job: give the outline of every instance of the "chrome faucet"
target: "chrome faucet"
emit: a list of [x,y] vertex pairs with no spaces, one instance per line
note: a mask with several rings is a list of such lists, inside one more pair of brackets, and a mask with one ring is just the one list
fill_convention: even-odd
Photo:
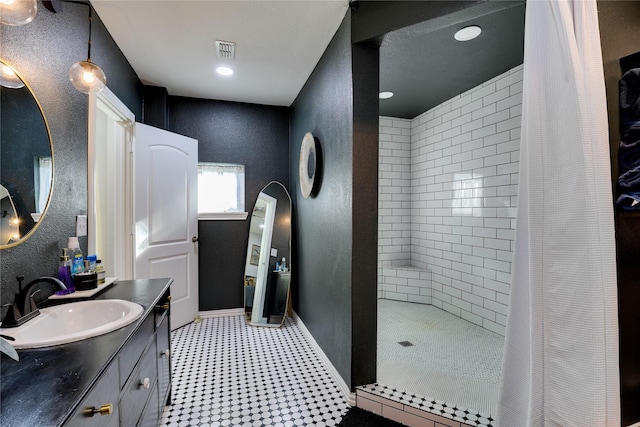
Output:
[[[17,276],[19,287],[19,292],[15,294],[15,303],[9,304],[9,308],[2,322],[2,328],[16,327],[21,325],[40,314],[37,304],[34,299],[35,295],[43,291],[43,287],[39,287],[32,292],[31,291],[37,284],[44,283],[51,285],[47,288],[53,288],[54,292],[58,290],[65,290],[66,286],[58,279],[54,277],[50,277],[46,276],[38,278],[30,282],[23,288],[22,283],[24,276]],[[41,297],[41,301],[47,298],[53,293]]]

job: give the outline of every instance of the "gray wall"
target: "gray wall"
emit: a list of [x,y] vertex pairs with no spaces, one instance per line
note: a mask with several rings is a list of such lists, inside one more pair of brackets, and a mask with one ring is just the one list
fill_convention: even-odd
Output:
[[[375,382],[376,329],[375,325],[377,206],[377,123],[378,119],[377,96],[377,48],[352,47],[350,33],[350,12],[343,23],[291,108],[291,187],[296,211],[295,220],[296,240],[293,296],[294,307],[306,326],[350,387]],[[303,135],[310,131],[320,144],[322,168],[321,184],[315,197],[303,199],[298,182],[298,157]]]
[[[0,299],[3,304],[13,301],[13,294],[17,289],[15,275],[24,275],[27,281],[43,275],[55,275],[60,249],[66,245],[67,237],[75,234],[75,215],[87,213],[87,132],[88,96],[77,91],[68,80],[67,73],[72,64],[80,60],[87,60],[88,8],[84,5],[65,3],[63,12],[55,14],[48,11],[39,2],[37,17],[30,23],[16,28],[0,24],[0,57],[14,67],[28,82],[41,104],[48,122],[52,138],[54,157],[54,188],[50,206],[41,224],[28,241],[13,248],[0,251],[0,274],[1,288]],[[142,109],[141,84],[133,70],[105,29],[98,16],[94,12],[92,42],[92,60],[104,70],[109,88],[140,118]],[[86,238],[81,238],[81,244],[86,250]]]
[[[327,356],[348,384],[351,376],[352,334],[351,299],[352,264],[352,161],[353,107],[351,97],[343,94],[351,94],[353,88],[351,71],[350,14],[348,14],[315,69],[291,107],[291,131],[290,135],[291,155],[291,193],[296,213],[294,220],[296,235],[293,260],[292,295],[294,308]],[[321,184],[315,197],[303,199],[298,181],[299,154],[302,140],[305,132],[311,132],[318,141],[322,154],[322,167]]]

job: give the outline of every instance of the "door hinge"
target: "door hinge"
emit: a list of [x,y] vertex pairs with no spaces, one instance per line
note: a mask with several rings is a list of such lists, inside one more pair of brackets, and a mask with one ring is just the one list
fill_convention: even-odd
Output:
[[134,122],[130,121],[131,120],[127,120],[125,121],[121,121],[120,124],[124,127],[125,131],[127,150],[129,153],[133,153],[134,147],[133,140],[134,142]]

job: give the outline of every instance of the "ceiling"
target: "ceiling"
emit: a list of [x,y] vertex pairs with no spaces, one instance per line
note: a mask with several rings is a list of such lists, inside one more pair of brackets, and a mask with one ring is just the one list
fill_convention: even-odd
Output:
[[[524,1],[495,1],[489,11],[484,4],[458,12],[448,17],[446,25],[442,26],[435,22],[427,22],[389,34],[383,40],[380,50],[380,90],[394,92],[392,99],[380,100],[380,115],[411,119],[437,105],[485,82],[522,63],[524,50]],[[459,42],[454,39],[455,31],[470,25],[480,26],[482,30],[481,35],[471,41]]]
[[[144,84],[165,87],[170,95],[284,106],[291,104],[310,75],[342,21],[348,7],[347,0],[257,1],[238,0],[232,1],[208,0],[90,0],[111,35]],[[216,40],[236,43],[234,60],[226,60],[216,56]],[[224,77],[216,74],[215,68],[226,64],[235,70],[234,76]]]
[[[97,13],[143,83],[167,88],[169,95],[222,100],[280,106],[290,106],[308,78],[339,26],[348,8],[348,0],[239,0],[231,1],[209,0],[90,0]],[[428,22],[384,36],[380,50],[380,89],[394,91],[394,98],[380,101],[380,114],[411,119],[434,106],[522,63],[524,30],[524,1],[498,1],[490,13],[483,9],[475,16],[467,10],[457,19],[448,19],[445,27]],[[454,41],[453,32],[467,24],[480,25],[484,30],[478,39],[463,43]],[[235,59],[231,60],[216,57],[215,40],[236,42]],[[215,67],[226,64],[235,70],[234,76],[224,77],[216,74]]]

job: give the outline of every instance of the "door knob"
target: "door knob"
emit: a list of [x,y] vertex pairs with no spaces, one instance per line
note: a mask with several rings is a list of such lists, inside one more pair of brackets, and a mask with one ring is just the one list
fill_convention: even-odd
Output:
[[192,238],[192,242],[194,242],[194,243],[198,241],[198,237],[197,236],[193,236]]

